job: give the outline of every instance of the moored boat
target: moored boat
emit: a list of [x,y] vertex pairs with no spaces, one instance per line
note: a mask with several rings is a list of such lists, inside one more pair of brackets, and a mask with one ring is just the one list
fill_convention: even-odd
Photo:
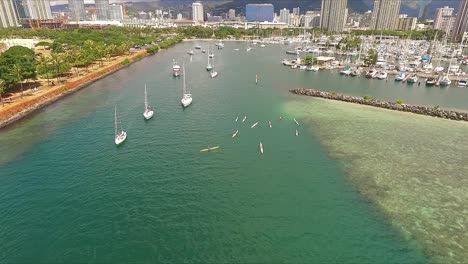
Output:
[[404,72],[402,71],[400,71],[395,78],[395,81],[400,81],[404,80],[406,76]]

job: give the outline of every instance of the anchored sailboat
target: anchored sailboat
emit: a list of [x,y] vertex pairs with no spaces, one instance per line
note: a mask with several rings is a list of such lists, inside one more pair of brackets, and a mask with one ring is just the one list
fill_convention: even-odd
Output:
[[186,75],[185,66],[183,63],[183,73],[184,71],[183,78],[183,96],[181,100],[182,105],[184,108],[188,106],[192,103],[192,94],[188,93],[187,94],[186,87]]
[[153,117],[154,113],[154,112],[151,106],[148,105],[147,98],[147,93],[146,82],[145,85],[145,93],[144,107],[145,109],[143,115],[146,120],[148,120]]
[[[210,74],[211,78],[213,78],[217,77],[218,73],[218,72],[214,70],[212,70]],[[212,60],[212,69],[213,69],[214,61],[214,57]]]
[[125,131],[122,130],[124,129],[120,129],[120,132],[118,132],[118,126],[117,122],[118,122],[116,106],[115,107],[114,125],[115,129],[115,143],[117,146],[123,143],[126,139],[127,135]]

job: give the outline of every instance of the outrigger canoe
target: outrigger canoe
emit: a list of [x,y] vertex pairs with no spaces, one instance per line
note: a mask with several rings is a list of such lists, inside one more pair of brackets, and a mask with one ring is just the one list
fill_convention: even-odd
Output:
[[204,152],[218,149],[221,147],[219,146],[216,146],[212,147],[200,150],[200,152]]

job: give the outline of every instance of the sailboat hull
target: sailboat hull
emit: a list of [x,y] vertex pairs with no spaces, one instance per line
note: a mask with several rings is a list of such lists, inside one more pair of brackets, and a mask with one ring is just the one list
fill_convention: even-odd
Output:
[[118,147],[120,145],[126,140],[127,136],[126,132],[122,132],[121,134],[115,137],[115,143]]
[[145,111],[143,114],[144,118],[147,120],[151,119],[153,117],[154,113],[155,112],[151,110],[149,111]]
[[184,108],[189,106],[192,102],[192,98],[183,98],[181,101],[181,103]]

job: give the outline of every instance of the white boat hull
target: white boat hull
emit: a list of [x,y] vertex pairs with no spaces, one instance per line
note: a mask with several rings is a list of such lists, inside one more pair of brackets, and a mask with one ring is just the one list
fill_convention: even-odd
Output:
[[123,131],[122,130],[121,134],[117,135],[115,138],[115,144],[118,145],[122,144],[126,139],[127,137],[127,133]]
[[148,110],[150,111],[145,111],[143,114],[143,115],[146,120],[148,120],[152,118],[154,114],[154,111],[152,110]]
[[211,78],[214,78],[218,76],[218,72],[214,71],[210,74]]
[[184,108],[189,106],[192,102],[193,99],[191,97],[187,98],[185,97],[181,99],[181,103]]

